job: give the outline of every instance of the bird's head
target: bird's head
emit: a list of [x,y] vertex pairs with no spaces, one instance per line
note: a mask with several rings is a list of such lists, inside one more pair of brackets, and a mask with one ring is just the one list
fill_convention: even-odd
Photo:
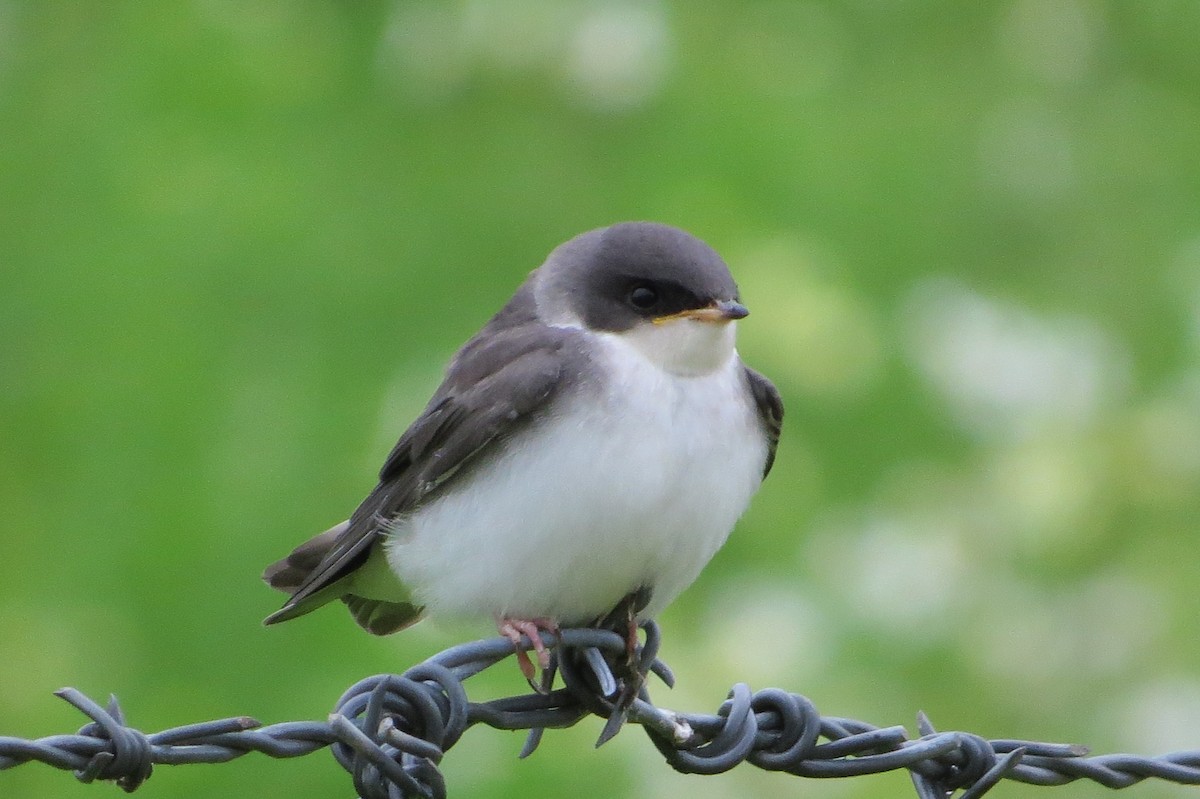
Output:
[[739,301],[738,289],[725,263],[713,249],[699,239],[679,229],[656,223],[626,222],[582,234],[555,249],[535,275],[534,291],[539,315],[546,323],[620,336],[660,367],[675,374],[707,374],[725,365],[734,354],[735,322],[750,313]]

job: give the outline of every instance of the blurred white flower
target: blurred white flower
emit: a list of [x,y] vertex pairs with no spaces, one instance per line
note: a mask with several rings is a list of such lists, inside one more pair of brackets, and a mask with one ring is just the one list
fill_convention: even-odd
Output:
[[566,82],[571,98],[588,108],[600,111],[622,111],[637,107],[658,95],[664,86],[672,58],[672,38],[663,5],[652,2],[610,2],[593,5],[578,22],[572,35],[566,61]]
[[945,401],[955,420],[975,434],[1016,438],[1048,429],[1075,431],[1088,429],[1105,406],[1120,398],[1128,382],[1127,360],[1118,344],[1097,324],[1081,316],[1045,316],[1019,306],[982,295],[951,279],[934,279],[917,284],[905,304],[904,323],[907,355]]

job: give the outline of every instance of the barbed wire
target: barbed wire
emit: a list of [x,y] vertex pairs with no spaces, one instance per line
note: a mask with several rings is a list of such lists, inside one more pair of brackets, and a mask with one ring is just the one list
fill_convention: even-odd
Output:
[[[661,639],[658,626],[644,623],[645,643],[631,655],[625,637],[606,629],[569,629],[544,639],[556,650],[537,692],[483,702],[470,702],[463,682],[513,654],[516,647],[506,638],[486,639],[449,648],[399,675],[377,675],[358,682],[343,694],[327,721],[287,722],[265,726],[246,716],[181,726],[149,735],[127,725],[114,696],[105,708],[71,687],[55,693],[93,720],[73,735],[56,735],[33,740],[0,736],[0,771],[33,761],[72,771],[80,781],[111,780],[129,793],[143,784],[157,764],[221,763],[255,751],[276,758],[301,757],[326,747],[350,774],[361,799],[445,799],[448,790],[437,764],[468,728],[478,723],[502,730],[530,730],[521,757],[533,754],[545,729],[569,727],[590,714],[608,719],[596,746],[612,738],[625,723],[640,725],[670,766],[683,773],[716,774],[746,762],[763,769],[814,778],[847,777],[907,769],[919,799],[977,799],[1003,779],[1035,785],[1059,785],[1085,778],[1109,788],[1124,788],[1150,778],[1191,785],[1200,785],[1200,751],[1177,752],[1153,758],[1122,754],[1087,757],[1086,747],[1016,740],[990,740],[965,732],[938,732],[924,715],[918,717],[919,738],[911,739],[903,726],[879,727],[856,720],[822,716],[807,697],[773,688],[753,692],[744,684],[736,684],[714,714],[679,713],[652,705],[645,682],[651,673],[671,687],[675,678],[657,655]],[[560,674],[562,687],[552,688]]]

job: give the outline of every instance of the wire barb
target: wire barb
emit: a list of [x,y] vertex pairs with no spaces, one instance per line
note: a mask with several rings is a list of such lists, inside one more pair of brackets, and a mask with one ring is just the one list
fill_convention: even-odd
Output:
[[450,648],[399,675],[378,675],[361,680],[342,695],[327,721],[287,722],[264,727],[254,718],[240,717],[187,725],[147,735],[128,725],[114,697],[105,708],[70,687],[55,693],[92,720],[76,733],[32,740],[0,736],[0,771],[35,761],[73,772],[83,782],[112,781],[126,791],[134,791],[150,777],[155,764],[222,763],[255,751],[276,758],[300,757],[329,746],[337,762],[349,773],[361,799],[446,799],[447,789],[438,764],[471,725],[482,724],[498,729],[530,731],[520,756],[533,754],[546,729],[569,727],[591,714],[607,719],[597,745],[602,745],[627,724],[640,725],[671,767],[684,773],[717,774],[747,762],[762,769],[813,778],[845,777],[907,769],[919,799],[979,799],[1004,779],[1034,785],[1058,785],[1084,778],[1110,788],[1124,788],[1149,778],[1200,786],[1200,751],[1177,752],[1153,758],[1122,754],[1088,757],[1086,747],[1005,739],[989,740],[964,732],[938,732],[924,714],[918,714],[915,740],[900,726],[880,728],[857,720],[822,716],[807,697],[773,688],[753,692],[744,684],[736,684],[714,714],[679,713],[653,705],[646,684],[651,673],[671,687],[675,678],[657,656],[661,638],[658,626],[644,623],[645,643],[631,654],[627,634],[604,629],[567,629],[543,639],[555,651],[541,691],[484,702],[470,702],[464,681],[514,654],[514,644],[507,638],[481,640]]

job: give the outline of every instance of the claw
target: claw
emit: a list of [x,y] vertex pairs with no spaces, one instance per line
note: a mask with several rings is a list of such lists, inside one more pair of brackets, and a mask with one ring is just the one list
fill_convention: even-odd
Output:
[[626,650],[626,655],[629,663],[636,664],[636,656],[638,647],[640,642],[639,637],[639,629],[636,616],[631,612],[627,621]]
[[[550,653],[541,636],[542,631],[554,634],[559,632],[558,623],[551,619],[541,618],[528,620],[504,618],[497,623],[499,632],[513,642],[519,667],[523,675],[532,687],[540,693],[546,692],[539,685],[537,678],[538,667],[543,673],[550,667]],[[521,648],[521,636],[527,636],[539,661],[536,668],[527,651]]]

